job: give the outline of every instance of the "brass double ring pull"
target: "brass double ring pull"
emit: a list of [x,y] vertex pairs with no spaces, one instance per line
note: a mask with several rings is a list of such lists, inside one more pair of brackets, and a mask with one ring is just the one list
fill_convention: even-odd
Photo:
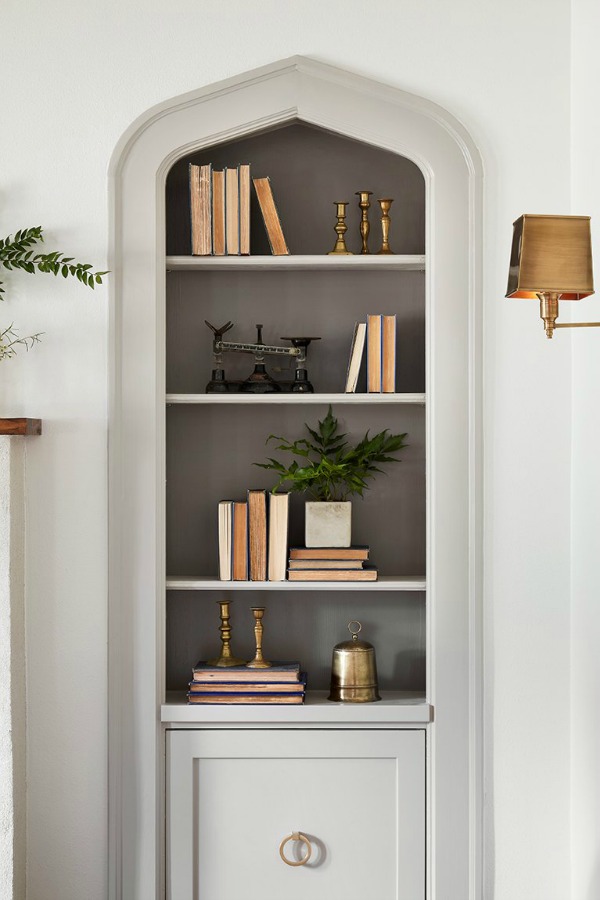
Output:
[[[283,839],[279,847],[279,851],[281,858],[285,864],[294,867],[305,865],[311,857],[312,853],[312,847],[308,838],[300,832],[294,832],[287,837]],[[301,841],[306,845],[307,851],[305,856],[301,860],[293,861],[287,858],[284,853],[285,845],[290,841]]]

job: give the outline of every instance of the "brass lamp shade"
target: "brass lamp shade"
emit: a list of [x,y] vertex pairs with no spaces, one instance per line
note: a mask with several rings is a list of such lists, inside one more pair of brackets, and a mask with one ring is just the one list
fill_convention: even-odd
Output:
[[569,300],[579,300],[594,293],[592,261],[590,216],[521,215],[514,223],[513,238],[507,292],[505,297],[531,299],[538,299],[540,294],[558,295],[558,299]]

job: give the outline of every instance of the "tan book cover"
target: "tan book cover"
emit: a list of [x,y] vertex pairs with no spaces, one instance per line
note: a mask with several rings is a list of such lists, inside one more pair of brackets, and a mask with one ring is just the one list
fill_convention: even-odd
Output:
[[382,329],[383,333],[382,344],[382,392],[387,393],[394,393],[396,389],[396,315],[384,315]]
[[345,548],[308,548],[302,547],[294,548],[290,548],[290,559],[340,560],[352,559],[365,560],[369,559],[369,547],[365,546],[356,546]]
[[238,170],[239,174],[239,190],[240,242],[240,255],[250,255],[250,185],[250,164],[244,164],[239,166]]
[[288,570],[288,579],[291,581],[313,581],[336,582],[348,581],[355,582],[372,582],[377,581],[377,571],[374,567],[370,567],[359,570],[337,569]]
[[246,502],[233,502],[233,551],[232,580],[248,580],[248,506]]
[[248,520],[249,542],[249,575],[251,581],[267,581],[267,515],[266,490],[248,490]]
[[192,255],[210,256],[212,252],[211,219],[211,174],[212,168],[210,164],[201,166],[190,164],[189,169],[190,192],[191,232]]
[[297,694],[204,694],[188,693],[188,702],[194,704],[243,704],[302,704],[304,700],[304,692]]
[[382,389],[382,315],[369,315],[367,319],[367,391],[370,393],[380,393]]
[[225,175],[224,171],[212,171],[212,220],[213,226],[212,230],[213,248],[213,253],[218,256],[225,255]]
[[239,191],[238,172],[237,168],[227,168],[225,171],[225,205],[226,251],[226,255],[239,255],[240,251],[240,222]]
[[250,682],[236,682],[224,683],[226,682],[210,683],[193,681],[189,683],[189,693],[300,693],[304,691],[305,687],[302,682],[258,682],[254,681]]
[[254,178],[253,182],[261,210],[267,234],[273,255],[289,255],[289,251],[283,233],[280,220],[275,203],[269,177],[263,178]]
[[358,570],[363,568],[363,560],[348,559],[344,560],[334,559],[324,559],[320,560],[312,559],[289,559],[289,569],[319,569],[323,570],[332,569],[354,569]]
[[269,493],[269,533],[268,556],[268,581],[286,581],[286,573],[288,548],[289,493]]
[[296,662],[289,663],[273,661],[271,667],[267,669],[249,669],[246,665],[221,668],[213,666],[200,660],[194,668],[192,675],[194,682],[216,683],[221,682],[254,682],[260,680],[260,682],[292,682],[298,684],[300,679],[300,664]]

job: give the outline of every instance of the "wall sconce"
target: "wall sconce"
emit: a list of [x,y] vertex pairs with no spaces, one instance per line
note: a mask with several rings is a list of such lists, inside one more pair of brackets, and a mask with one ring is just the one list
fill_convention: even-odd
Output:
[[594,293],[591,244],[590,217],[578,216],[522,215],[514,224],[509,276],[506,297],[530,299],[540,299],[540,316],[543,320],[546,336],[552,339],[554,328],[585,327],[600,326],[600,322],[570,323],[556,324],[559,313],[559,300],[579,300]]

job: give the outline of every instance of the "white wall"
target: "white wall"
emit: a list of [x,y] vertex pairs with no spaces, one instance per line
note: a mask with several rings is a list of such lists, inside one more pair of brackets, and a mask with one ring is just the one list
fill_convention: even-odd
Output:
[[[570,194],[568,0],[381,0],[376,4],[345,0],[295,2],[230,0],[225,4],[124,0],[39,3],[5,0],[2,11],[2,141],[0,145],[0,231],[42,222],[54,244],[103,265],[107,247],[106,169],[118,136],[139,113],[163,99],[295,53],[312,56],[429,97],[462,119],[481,149],[486,169],[485,348],[486,529],[486,747],[489,853],[487,861],[488,899],[564,900],[569,890],[569,739],[564,715],[569,703],[569,432],[564,420],[570,404],[570,338],[545,343],[533,304],[500,301],[505,289],[511,221],[522,212],[569,211]],[[45,435],[30,449],[28,527],[29,900],[103,900],[106,894],[106,419],[107,315],[105,290],[89,296],[79,287],[14,277],[10,300],[0,310],[3,320],[46,333],[41,347],[2,367],[2,413],[43,416]]]
[[[600,895],[600,571],[600,468],[598,461],[600,442],[600,416],[598,412],[598,392],[600,384],[600,332],[596,329],[575,331],[572,341],[573,367],[573,484],[572,527],[573,572],[572,593],[572,756],[573,817],[572,830],[573,863],[572,868],[573,900],[596,900]],[[600,73],[597,38],[600,33],[600,8],[594,0],[573,0],[573,22],[572,147],[574,212],[592,215],[593,250],[595,254],[596,286],[598,291],[600,252],[600,121],[597,114]],[[595,297],[579,305],[573,317],[581,321],[600,320],[600,305]]]

